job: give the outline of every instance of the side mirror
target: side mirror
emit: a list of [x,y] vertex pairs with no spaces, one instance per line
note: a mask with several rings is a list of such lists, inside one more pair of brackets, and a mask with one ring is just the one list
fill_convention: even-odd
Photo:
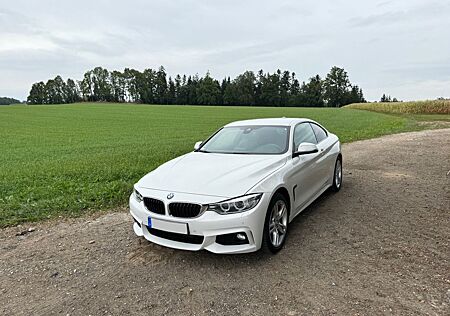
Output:
[[319,151],[317,146],[316,145],[316,144],[304,142],[299,145],[296,152],[294,152],[293,157],[297,157],[297,156],[309,154],[316,153]]
[[201,141],[197,141],[199,142],[196,142],[194,146],[194,150],[198,150],[202,144],[204,142]]

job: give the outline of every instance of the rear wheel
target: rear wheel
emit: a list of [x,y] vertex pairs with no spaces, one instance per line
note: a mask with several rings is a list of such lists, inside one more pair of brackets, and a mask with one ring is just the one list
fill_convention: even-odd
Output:
[[334,171],[333,178],[333,182],[332,187],[331,187],[334,192],[338,192],[340,189],[342,185],[342,158],[340,157],[338,157],[336,161]]
[[262,248],[266,251],[268,251],[272,253],[276,253],[281,250],[285,242],[287,236],[288,228],[288,221],[289,213],[288,204],[285,197],[281,193],[276,193],[272,199],[269,205],[266,216],[265,220],[263,237],[262,244],[263,242]]

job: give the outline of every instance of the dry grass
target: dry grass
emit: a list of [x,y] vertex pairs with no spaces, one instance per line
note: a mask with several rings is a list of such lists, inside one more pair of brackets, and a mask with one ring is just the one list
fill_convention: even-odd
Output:
[[387,113],[404,114],[450,114],[450,100],[428,100],[426,101],[398,102],[390,102],[368,103],[358,103],[347,105],[346,108],[358,109],[379,112]]

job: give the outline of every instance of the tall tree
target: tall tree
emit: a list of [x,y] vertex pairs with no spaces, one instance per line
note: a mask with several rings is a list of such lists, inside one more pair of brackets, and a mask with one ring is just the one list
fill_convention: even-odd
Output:
[[142,102],[139,89],[140,84],[141,80],[141,73],[135,69],[125,68],[123,75],[125,80],[126,90],[127,91],[125,99],[130,102],[138,102],[136,103]]
[[221,92],[220,103],[222,105],[227,104],[226,102],[226,98],[225,96],[229,86],[231,85],[231,80],[229,76],[228,78],[224,78],[220,87]]
[[86,72],[85,73],[81,82],[80,81],[80,86],[83,100],[86,101],[95,101],[93,88],[92,75],[92,70],[90,70]]
[[308,83],[303,83],[301,90],[299,101],[299,106],[314,107],[324,107],[324,90],[323,81],[318,74],[310,79]]
[[78,102],[81,100],[80,93],[77,83],[73,80],[69,78],[68,77],[65,87],[65,103],[73,103]]
[[151,69],[146,69],[140,74],[136,74],[138,79],[137,84],[137,88],[139,92],[140,96],[141,102],[148,104],[154,104],[160,102],[157,93],[157,72]]
[[290,96],[291,92],[291,76],[289,71],[283,71],[280,77],[280,106],[287,106],[289,103]]
[[110,82],[109,71],[101,67],[97,67],[93,69],[92,74],[93,92],[95,97],[95,101],[106,101],[108,102],[113,100],[112,88]]
[[251,71],[247,71],[242,74],[237,76],[231,83],[228,83],[224,92],[224,104],[231,105],[249,105],[251,106],[256,104],[255,93],[255,86],[256,78],[255,74]]
[[112,95],[114,102],[125,102],[126,88],[126,83],[124,75],[121,72],[117,71],[112,71],[110,74],[110,78],[112,93]]
[[155,83],[155,101],[160,104],[166,104],[167,102],[167,90],[168,88],[166,76],[167,76],[165,69],[162,65],[161,65],[156,74]]
[[263,105],[262,95],[263,85],[264,80],[265,76],[264,71],[261,69],[260,69],[257,74],[257,76],[255,86],[255,99],[256,105]]
[[182,85],[182,79],[180,75],[178,73],[174,80],[175,86],[175,99],[174,104],[182,104],[178,102],[181,100],[179,99]]
[[363,96],[362,89],[360,89],[357,85],[353,85],[348,93],[347,97],[346,104],[357,103],[361,103],[365,102],[365,100]]
[[65,92],[66,90],[65,83],[62,78],[58,75],[53,79],[48,80],[46,84],[45,83],[46,98],[45,103],[48,104],[62,104],[66,102],[66,97]]
[[167,99],[167,103],[170,104],[176,104],[176,89],[175,82],[171,79],[173,78],[169,77],[168,84]]
[[199,78],[197,74],[192,77],[190,76],[188,77],[186,85],[187,87],[187,103],[185,104],[189,104],[193,105],[198,104],[197,97],[197,87],[199,82]]
[[291,77],[291,81],[290,94],[288,104],[289,106],[293,106],[297,105],[298,98],[300,93],[300,84],[297,78],[296,79],[296,74],[293,72],[292,71]]
[[47,98],[46,95],[46,91],[44,82],[40,82],[34,83],[31,88],[29,95],[27,98],[27,103],[30,104],[44,104]]
[[221,97],[220,86],[219,82],[210,76],[209,72],[207,72],[204,78],[199,79],[196,93],[197,103],[201,105],[213,105],[218,103]]
[[342,68],[334,66],[327,75],[324,82],[324,98],[328,107],[340,107],[346,104],[347,94],[351,86],[350,83],[347,72]]
[[261,90],[260,99],[259,101],[261,105],[270,106],[280,106],[280,76],[281,72],[279,70],[273,74],[268,73],[260,78]]
[[188,80],[186,76],[187,75],[183,75],[180,87],[178,90],[177,97],[177,104],[181,104],[183,105],[190,104],[189,101],[189,93],[190,95],[188,83],[190,79],[190,76]]

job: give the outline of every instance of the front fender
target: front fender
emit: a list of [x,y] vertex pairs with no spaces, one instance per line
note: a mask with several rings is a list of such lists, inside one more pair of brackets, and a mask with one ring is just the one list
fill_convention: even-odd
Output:
[[289,203],[292,207],[294,200],[293,202],[293,197],[290,191],[290,189],[286,182],[285,176],[286,172],[287,165],[286,163],[283,167],[277,170],[262,180],[248,191],[246,194],[257,193],[265,193],[270,195],[270,200],[276,191],[282,188],[288,192],[289,198]]

